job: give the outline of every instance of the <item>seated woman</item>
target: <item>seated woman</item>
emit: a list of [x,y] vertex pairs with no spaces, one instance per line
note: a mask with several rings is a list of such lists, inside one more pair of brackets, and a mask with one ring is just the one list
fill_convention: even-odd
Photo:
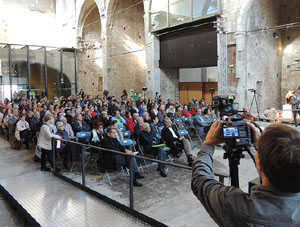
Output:
[[[69,143],[68,143],[61,141],[60,142],[56,141],[56,151],[57,151],[63,155],[64,161],[63,159],[63,164],[66,169],[68,169],[69,162],[70,158],[70,148]],[[56,124],[57,130],[56,135],[60,136],[62,140],[63,139],[66,140],[70,140],[70,138],[67,132],[66,132],[64,127],[65,127],[63,122],[59,121]],[[60,144],[58,148],[58,143]]]
[[126,124],[126,122],[124,118],[120,115],[120,111],[116,110],[118,111],[115,111],[115,115],[116,116],[112,117],[112,121],[115,121],[113,120],[117,121],[118,125],[118,126],[122,126],[122,125]]
[[119,142],[123,140],[124,140],[123,135],[121,131],[118,127],[118,123],[119,124],[116,120],[113,120],[111,121],[109,126],[110,126],[116,129],[117,133],[116,138]]
[[[98,146],[96,147],[101,147],[101,142],[104,137],[103,124],[101,121],[96,119],[93,123],[93,127],[91,135],[90,140],[91,145]],[[100,168],[100,172],[104,172],[105,171],[104,167],[103,154],[100,149],[96,151],[95,150],[93,151],[99,154],[97,162],[99,164]]]
[[192,114],[189,112],[188,107],[187,105],[184,105],[184,107],[182,111],[183,116],[186,117],[192,117]]
[[16,130],[20,133],[20,137],[22,142],[26,147],[26,149],[29,149],[29,136],[30,130],[29,123],[25,120],[26,116],[26,114],[21,114],[20,119],[17,123],[16,126]]

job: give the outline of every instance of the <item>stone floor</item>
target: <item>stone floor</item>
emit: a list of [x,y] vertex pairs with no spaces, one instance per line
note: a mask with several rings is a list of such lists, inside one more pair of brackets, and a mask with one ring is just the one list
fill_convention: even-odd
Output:
[[[217,226],[209,216],[201,204],[192,193],[190,188],[191,172],[187,170],[180,169],[173,167],[168,167],[168,178],[162,178],[156,170],[156,164],[151,164],[148,169],[144,169],[146,178],[140,181],[145,185],[141,188],[134,188],[135,209],[166,224],[170,226],[209,226]],[[39,171],[39,163],[33,162],[33,151],[23,150],[20,151],[10,150],[8,142],[0,138],[0,153],[1,157],[0,162],[0,179],[6,178],[19,175],[30,172]],[[88,187],[122,203],[128,205],[129,203],[129,197],[128,178],[119,173],[110,173],[112,185],[109,185],[106,176],[96,173],[93,168],[87,168],[87,175],[86,182]],[[0,227],[5,226],[24,226],[23,220],[9,204],[4,199],[0,193]],[[242,190],[248,192],[248,182],[258,176],[257,172],[251,159],[247,153],[239,166],[240,176],[240,186]],[[217,148],[214,157],[215,170],[218,172],[228,172],[228,160],[223,159],[223,148]],[[64,175],[76,181],[81,182],[81,174],[76,170],[71,173],[65,170],[61,171]],[[11,171],[9,164],[13,162],[17,166]],[[259,124],[265,128],[270,123],[262,122]],[[199,146],[193,150],[195,156],[199,148]],[[183,160],[179,159],[174,161],[183,164]],[[227,179],[224,184],[229,185],[229,181]]]

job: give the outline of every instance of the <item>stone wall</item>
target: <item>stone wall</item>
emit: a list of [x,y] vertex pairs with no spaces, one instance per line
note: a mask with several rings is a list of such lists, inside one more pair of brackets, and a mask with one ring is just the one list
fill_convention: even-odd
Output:
[[[128,92],[132,88],[136,89],[138,92],[142,92],[141,88],[145,86],[146,74],[147,70],[146,66],[145,43],[144,18],[144,8],[143,4],[139,4],[140,0],[120,0],[111,2],[111,10],[107,13],[112,15],[108,17],[106,36],[107,41],[106,52],[106,61],[107,73],[104,77],[104,83],[107,89],[111,91],[111,93],[118,96],[122,94],[123,89],[127,89]],[[135,4],[137,4],[136,6],[130,8],[123,12],[121,10]]]
[[[86,45],[87,48],[83,48],[82,50],[78,52],[78,88],[81,89],[81,88],[88,92],[91,95],[98,95],[102,91],[101,87],[102,73],[102,48],[101,31],[101,27],[99,11],[98,7],[94,3],[94,7],[87,17],[83,26],[83,31],[81,40],[85,43],[79,45]],[[100,87],[98,86],[100,82]]]

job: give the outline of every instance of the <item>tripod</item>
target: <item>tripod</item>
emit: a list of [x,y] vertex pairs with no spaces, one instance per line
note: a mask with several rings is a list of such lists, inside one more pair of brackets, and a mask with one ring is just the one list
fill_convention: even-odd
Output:
[[250,113],[251,113],[251,109],[254,102],[255,101],[257,109],[258,117],[260,120],[259,107],[258,109],[257,95],[261,96],[261,95],[257,93],[257,90],[251,89],[250,89],[247,91],[253,92],[253,97],[250,105],[249,112]]
[[246,150],[244,149],[246,148],[238,148],[235,150],[233,150],[230,146],[226,145],[225,144],[223,148],[225,151],[223,158],[229,160],[229,169],[231,182],[231,186],[235,186],[235,187],[239,188],[239,171],[238,166],[240,163],[240,159],[245,157],[244,154],[241,153]]

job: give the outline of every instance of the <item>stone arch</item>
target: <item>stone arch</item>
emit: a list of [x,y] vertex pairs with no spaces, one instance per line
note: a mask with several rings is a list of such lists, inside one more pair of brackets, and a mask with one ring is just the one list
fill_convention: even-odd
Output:
[[79,79],[78,81],[80,89],[83,89],[91,95],[97,95],[103,90],[99,86],[100,83],[99,78],[102,78],[103,57],[102,54],[101,23],[100,12],[97,3],[93,0],[86,0],[82,7],[78,23],[78,49],[79,47],[78,56],[78,69]]
[[111,90],[114,95],[121,95],[122,89],[128,89],[135,88],[138,92],[142,92],[141,88],[146,85],[146,65],[145,42],[145,38],[144,3],[138,0],[110,0],[107,9],[107,25],[106,30],[108,39],[107,40],[106,58],[107,74],[104,79],[107,89]]
[[92,0],[85,0],[81,8],[78,20],[77,27],[77,37],[82,37],[83,28],[86,20],[88,16],[95,8],[96,6],[99,10],[100,9],[99,6],[96,1]]

